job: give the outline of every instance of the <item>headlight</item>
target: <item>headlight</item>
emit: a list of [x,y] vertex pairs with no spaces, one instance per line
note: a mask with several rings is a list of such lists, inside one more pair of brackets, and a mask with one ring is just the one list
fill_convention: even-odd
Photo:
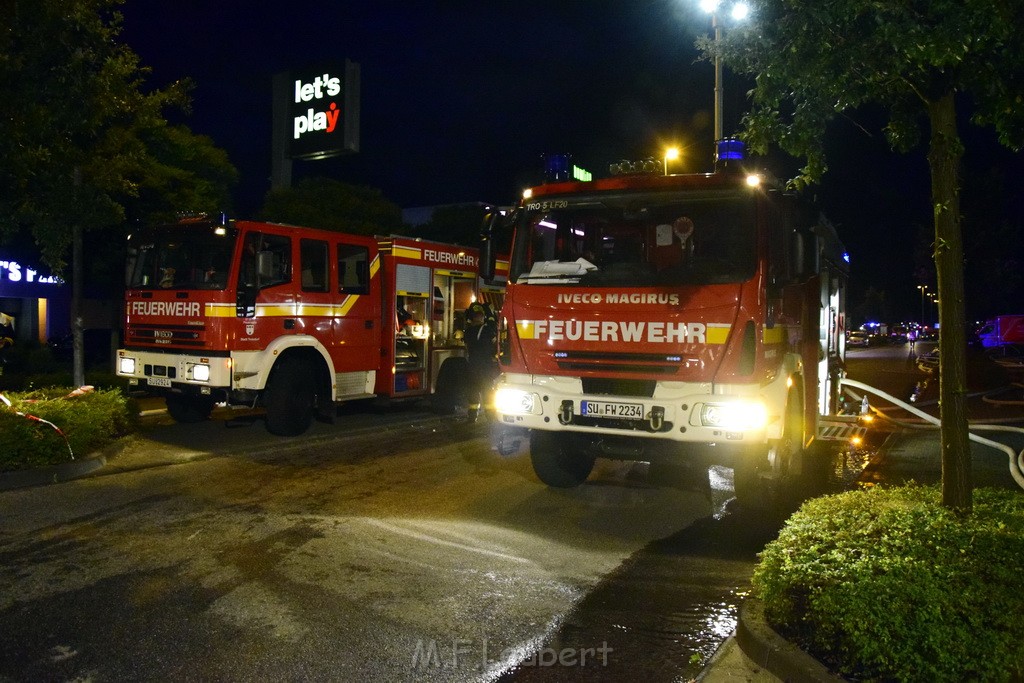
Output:
[[197,364],[192,367],[192,376],[193,380],[198,381],[206,382],[210,380],[210,366],[205,364]]
[[136,360],[131,357],[121,357],[119,360],[118,373],[125,375],[134,375],[136,366]]
[[518,415],[540,413],[539,406],[539,396],[534,393],[507,387],[500,387],[495,394],[495,408],[498,413]]
[[722,429],[728,431],[753,431],[763,429],[767,423],[767,411],[763,403],[752,401],[737,401],[728,403],[706,404],[702,407],[700,417],[702,425]]

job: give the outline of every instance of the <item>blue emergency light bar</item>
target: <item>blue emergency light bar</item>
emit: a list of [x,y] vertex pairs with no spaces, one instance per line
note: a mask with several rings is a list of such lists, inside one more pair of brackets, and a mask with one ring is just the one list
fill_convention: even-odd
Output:
[[721,161],[737,161],[745,159],[745,143],[740,140],[733,138],[722,139],[716,142],[716,160]]

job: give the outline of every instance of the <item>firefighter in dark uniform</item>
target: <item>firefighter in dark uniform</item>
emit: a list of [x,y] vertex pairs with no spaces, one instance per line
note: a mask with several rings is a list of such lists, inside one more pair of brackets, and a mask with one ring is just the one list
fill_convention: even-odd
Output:
[[464,336],[467,349],[470,380],[468,395],[468,416],[471,421],[477,420],[483,410],[483,404],[491,389],[494,380],[498,373],[496,357],[496,320],[490,307],[480,302],[475,302],[466,309],[466,318],[467,324]]

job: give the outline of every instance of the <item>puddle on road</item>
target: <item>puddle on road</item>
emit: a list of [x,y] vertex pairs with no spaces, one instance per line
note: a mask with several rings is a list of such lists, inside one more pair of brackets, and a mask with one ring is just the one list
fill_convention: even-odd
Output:
[[[624,680],[687,681],[697,677],[719,646],[735,629],[740,605],[747,595],[758,552],[778,534],[782,519],[743,511],[736,506],[732,488],[732,469],[716,466],[709,471],[711,515],[665,539],[651,543],[602,580],[564,620],[558,633],[544,645],[549,658],[532,657],[504,674],[498,681],[619,681]],[[839,452],[817,478],[815,495],[850,490],[878,445],[873,442],[864,448]],[[603,650],[607,657],[590,658],[581,668],[579,653]],[[561,663],[557,660],[560,653],[567,654]]]

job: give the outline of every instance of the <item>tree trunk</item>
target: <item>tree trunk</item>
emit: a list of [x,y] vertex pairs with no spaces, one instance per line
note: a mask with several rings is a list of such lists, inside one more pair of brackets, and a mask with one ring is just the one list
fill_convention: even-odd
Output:
[[971,458],[966,410],[966,345],[962,238],[961,234],[959,204],[959,172],[963,148],[956,127],[956,110],[954,94],[951,90],[939,99],[927,103],[931,129],[929,159],[935,231],[934,259],[938,276],[940,361],[939,365],[942,475],[942,502],[944,506],[967,512],[972,509],[972,489]]
[[73,357],[73,382],[76,388],[85,385],[84,368],[84,342],[82,304],[83,276],[84,269],[83,258],[83,239],[81,226],[76,222],[72,229],[72,335]]

